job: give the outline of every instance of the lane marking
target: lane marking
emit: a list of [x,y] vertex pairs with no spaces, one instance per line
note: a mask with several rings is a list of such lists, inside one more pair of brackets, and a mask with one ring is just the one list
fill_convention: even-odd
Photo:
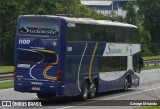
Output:
[[109,100],[122,97],[130,95],[132,95],[144,92],[155,90],[160,89],[160,87],[158,87],[154,88],[145,90],[143,90],[136,92],[125,94],[117,96],[104,99],[96,100],[98,101],[93,101],[85,103],[77,104],[78,105],[69,106],[58,108],[56,109],[65,109],[72,108],[77,106],[81,106],[87,104],[98,102],[101,100]]

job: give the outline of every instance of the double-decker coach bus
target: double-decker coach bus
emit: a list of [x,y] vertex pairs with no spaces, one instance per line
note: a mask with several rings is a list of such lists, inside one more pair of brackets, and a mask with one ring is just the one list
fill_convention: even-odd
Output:
[[87,100],[87,98],[94,98],[96,93],[114,90],[120,90],[118,89],[128,90],[128,88],[134,87],[139,85],[140,77],[137,75],[140,71],[141,66],[140,57],[140,49],[139,38],[136,26],[129,24],[107,21],[101,20],[97,20],[81,18],[74,18],[58,16],[40,15],[21,15],[18,19],[16,34],[15,55],[15,59],[14,64],[15,68],[14,75],[14,91],[24,92],[37,93],[38,98],[47,99],[58,95],[71,96],[76,96],[80,95],[82,100]]

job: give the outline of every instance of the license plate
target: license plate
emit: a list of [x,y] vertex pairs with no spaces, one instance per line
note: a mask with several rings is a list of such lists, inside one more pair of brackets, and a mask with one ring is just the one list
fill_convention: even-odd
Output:
[[40,87],[32,87],[32,90],[40,90]]

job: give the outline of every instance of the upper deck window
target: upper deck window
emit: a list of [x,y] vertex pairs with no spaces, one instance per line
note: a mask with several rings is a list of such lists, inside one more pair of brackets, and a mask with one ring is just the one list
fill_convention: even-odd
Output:
[[30,18],[21,18],[19,21],[19,28],[18,32],[22,34],[29,34],[44,35],[55,35],[59,34],[59,24],[58,20],[54,19],[46,18],[37,18],[31,17],[33,18],[28,17]]

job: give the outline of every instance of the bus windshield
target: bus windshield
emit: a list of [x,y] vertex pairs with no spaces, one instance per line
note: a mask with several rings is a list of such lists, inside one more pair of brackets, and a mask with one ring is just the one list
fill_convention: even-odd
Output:
[[58,20],[49,18],[21,18],[20,20],[18,32],[21,34],[27,34],[25,35],[29,34],[32,35],[30,34],[35,35],[33,34],[40,35],[58,35],[59,33],[59,24]]

